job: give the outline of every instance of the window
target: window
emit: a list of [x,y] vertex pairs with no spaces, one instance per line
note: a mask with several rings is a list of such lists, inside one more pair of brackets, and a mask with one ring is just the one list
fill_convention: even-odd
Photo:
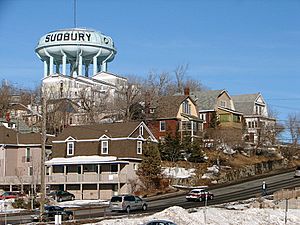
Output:
[[220,104],[220,106],[226,108],[226,102],[225,101],[221,101]]
[[101,154],[108,154],[108,141],[101,141]]
[[70,156],[74,155],[74,142],[67,142],[67,156]]
[[201,117],[199,118],[205,122],[206,122],[206,114],[204,113],[201,113],[199,116]]
[[155,109],[154,108],[150,108],[150,112],[152,115],[155,111]]
[[187,100],[183,102],[182,105],[182,109],[183,113],[190,114],[191,114],[191,106]]
[[118,171],[118,165],[111,165],[110,168],[111,166],[110,170],[111,168],[111,173],[117,173]]
[[31,165],[28,169],[28,173],[30,173],[27,175],[32,176],[33,174],[33,167]]
[[30,156],[31,151],[30,153],[30,148],[28,147],[27,146],[26,151],[25,162],[30,162],[31,154]]
[[137,154],[142,154],[142,141],[137,141]]
[[138,164],[133,164],[133,168],[136,172],[138,169]]
[[160,131],[166,131],[166,126],[165,121],[160,121]]
[[142,135],[143,135],[143,126],[140,126],[139,129],[139,134]]
[[230,115],[222,114],[224,115],[220,115],[220,122],[230,122]]

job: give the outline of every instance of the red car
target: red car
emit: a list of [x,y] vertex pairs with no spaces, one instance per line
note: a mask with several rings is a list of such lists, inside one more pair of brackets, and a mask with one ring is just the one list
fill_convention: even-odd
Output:
[[0,195],[0,198],[1,200],[6,199],[13,199],[17,198],[24,197],[24,196],[25,195],[20,192],[7,191]]
[[214,197],[214,195],[208,191],[204,189],[192,189],[186,196],[187,201],[202,201],[207,199],[208,200],[212,200]]

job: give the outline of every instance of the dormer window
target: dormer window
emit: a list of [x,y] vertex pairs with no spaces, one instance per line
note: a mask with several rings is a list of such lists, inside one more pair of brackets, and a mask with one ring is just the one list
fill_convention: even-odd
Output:
[[109,152],[108,147],[108,141],[101,141],[101,154],[108,154],[108,150]]
[[67,156],[73,156],[74,154],[74,142],[67,142]]

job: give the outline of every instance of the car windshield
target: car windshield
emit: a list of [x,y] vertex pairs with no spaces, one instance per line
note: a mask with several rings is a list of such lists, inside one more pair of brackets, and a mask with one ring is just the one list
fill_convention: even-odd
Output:
[[122,197],[119,196],[115,196],[111,198],[111,202],[122,202]]

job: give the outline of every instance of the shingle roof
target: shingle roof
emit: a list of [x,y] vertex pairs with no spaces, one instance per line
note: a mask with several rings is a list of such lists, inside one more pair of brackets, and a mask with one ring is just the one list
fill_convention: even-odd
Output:
[[38,133],[18,133],[14,130],[13,129],[9,129],[1,125],[0,126],[0,144],[14,144],[12,145],[19,144],[41,144],[41,135]]
[[217,101],[218,97],[226,90],[209,90],[207,91],[193,92],[191,95],[194,100],[196,101],[198,108],[199,112],[201,110],[214,110],[217,103]]
[[254,112],[254,105],[257,98],[260,94],[261,93],[256,93],[254,94],[248,94],[238,95],[232,96],[232,97],[235,107],[236,110],[241,112],[246,115],[252,115]]
[[173,96],[162,96],[156,101],[152,102],[150,107],[153,108],[155,108],[155,116],[158,118],[176,118],[179,110],[179,108],[183,101],[190,97],[189,96],[181,95],[177,95]]
[[128,137],[140,123],[141,122],[128,122],[126,123],[113,123],[95,124],[91,125],[73,126],[68,127],[64,129],[64,131],[55,138],[54,137],[54,141],[67,139],[68,137],[72,137],[76,139],[97,139],[104,135],[111,137],[117,138],[120,137]]

